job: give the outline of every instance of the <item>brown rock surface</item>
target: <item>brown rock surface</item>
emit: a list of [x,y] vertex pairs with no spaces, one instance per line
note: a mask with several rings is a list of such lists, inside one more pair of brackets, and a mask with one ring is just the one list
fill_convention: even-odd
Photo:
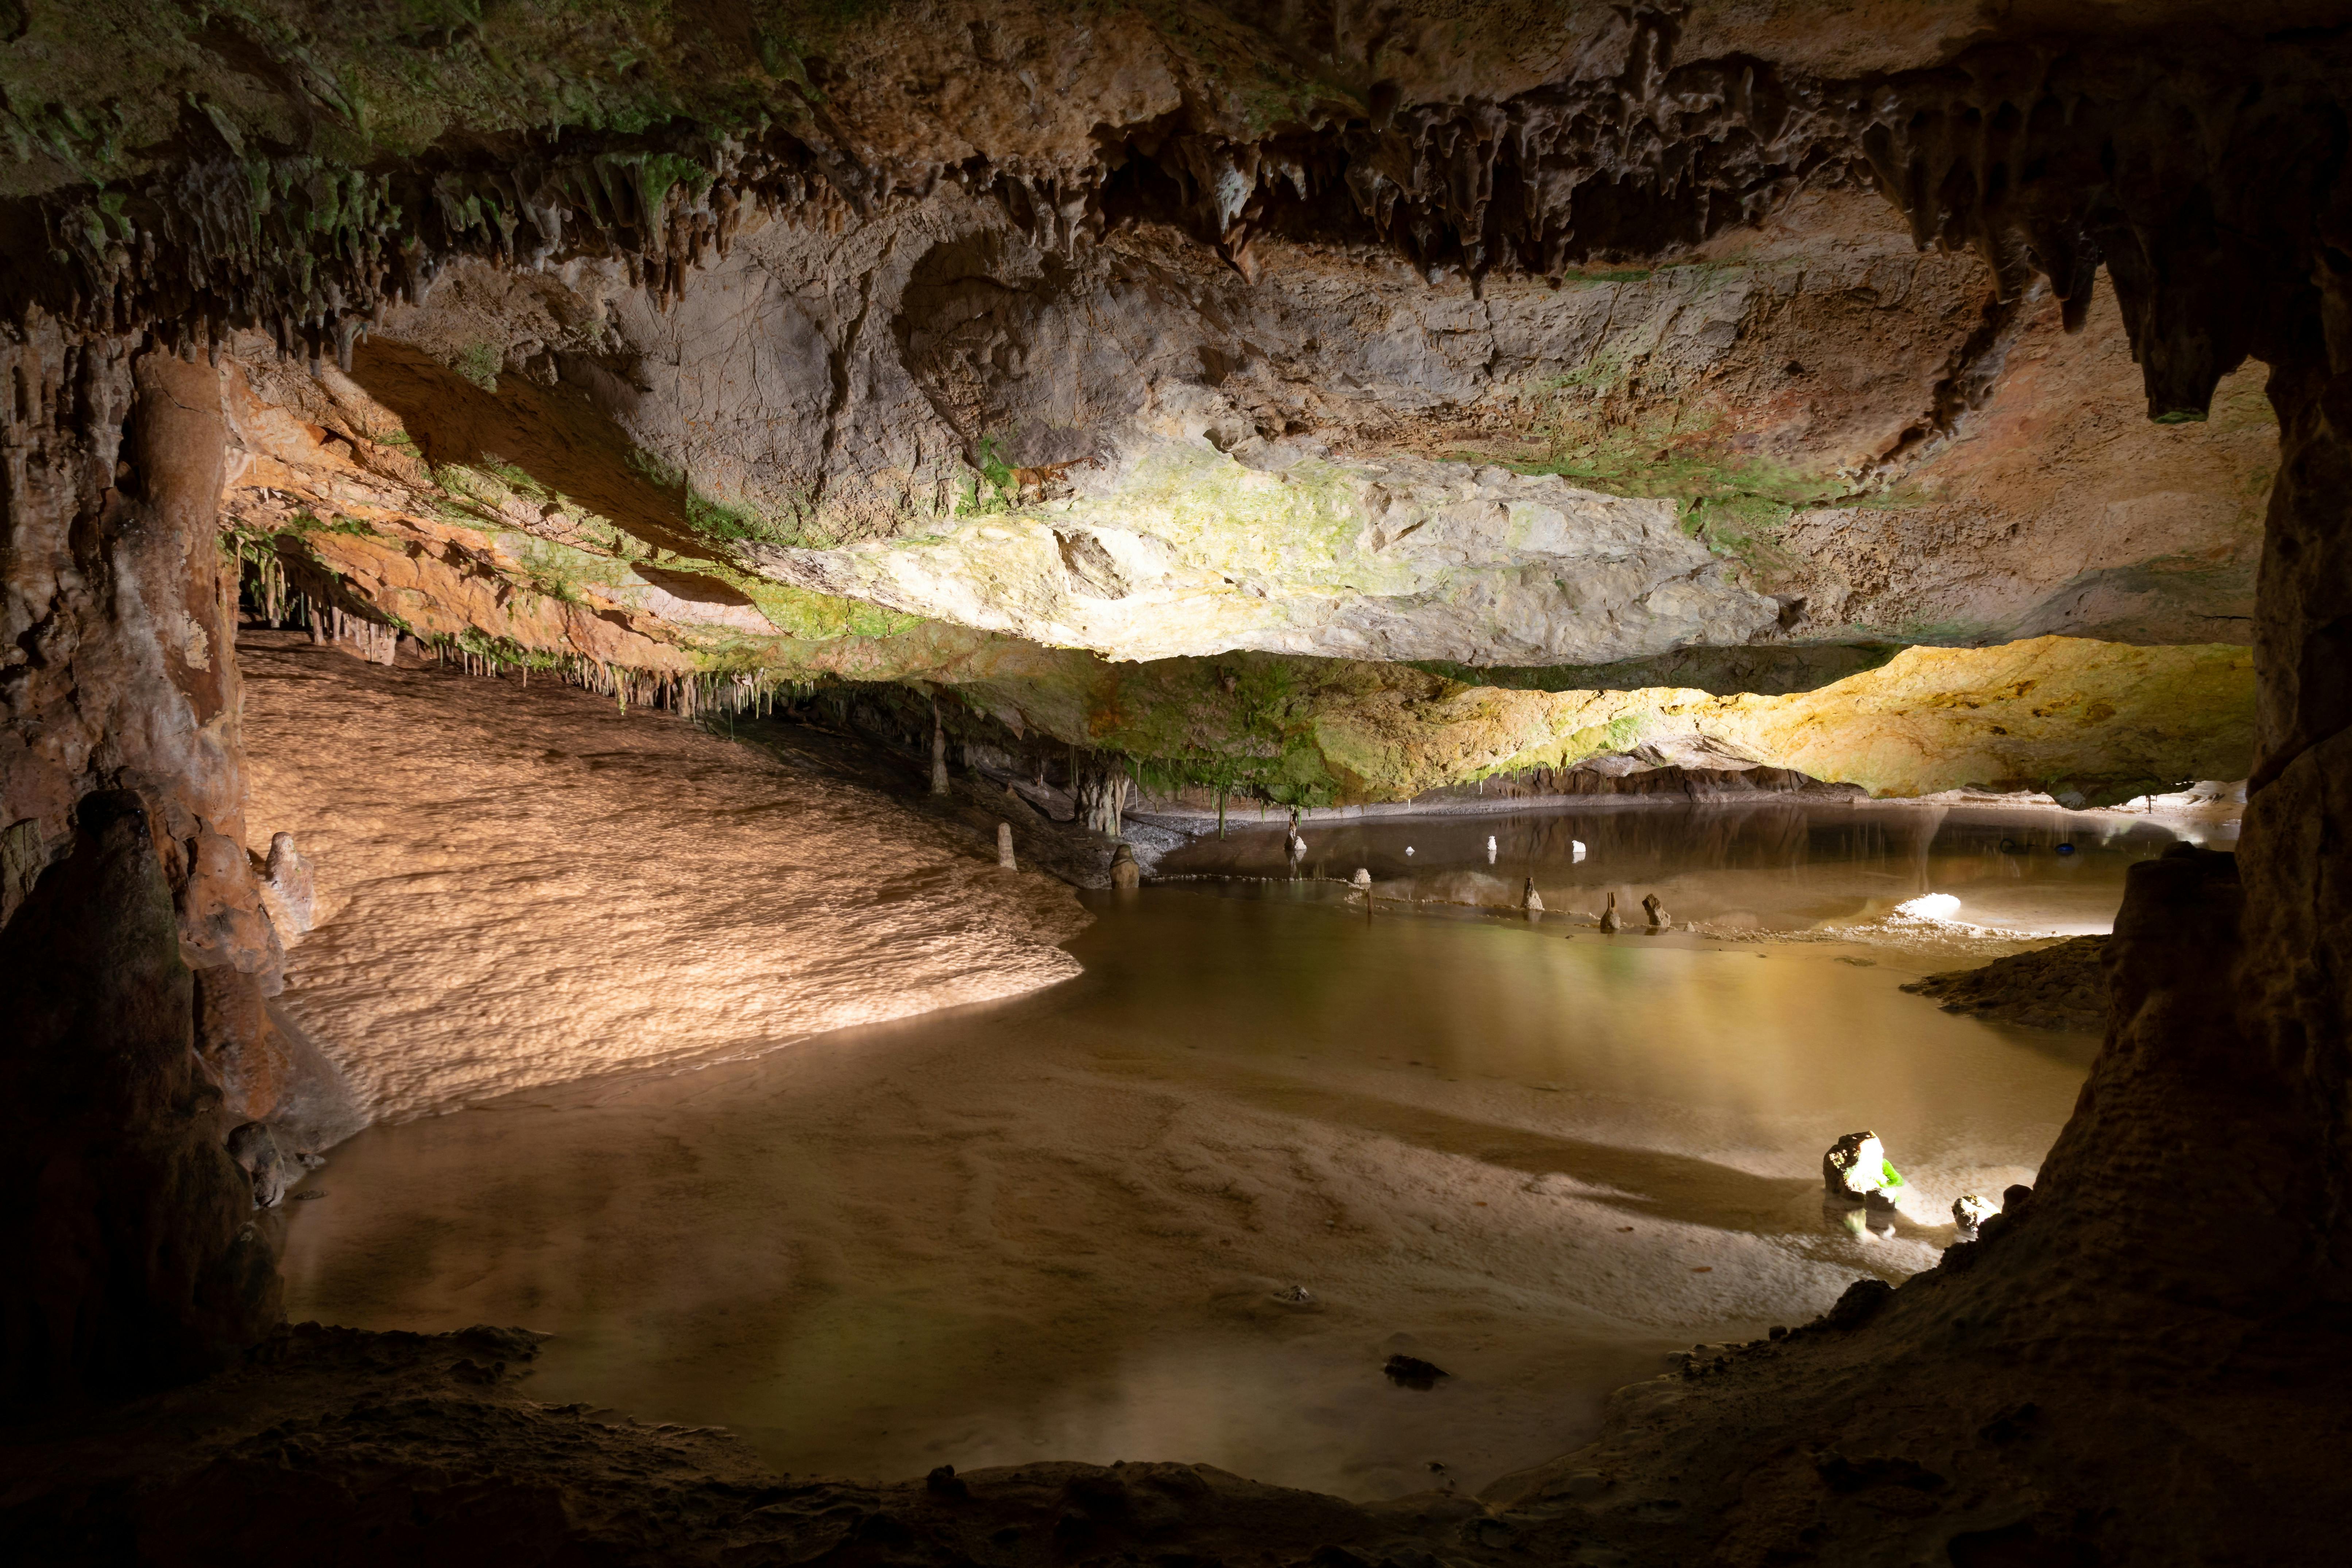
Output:
[[2044,1028],[2093,1032],[2104,1029],[2107,1016],[2108,986],[2103,961],[2108,939],[2092,934],[1995,960],[1979,968],[1941,973],[1905,984],[1901,989],[1936,1000],[1944,1009]]
[[202,1384],[77,1423],[0,1429],[0,1459],[16,1480],[0,1509],[10,1540],[46,1561],[218,1562],[223,1554],[274,1553],[294,1538],[326,1561],[390,1565],[434,1556],[457,1561],[785,1564],[824,1556],[1034,1566],[1143,1552],[1276,1568],[1322,1551],[1325,1561],[1415,1563],[1443,1550],[1449,1561],[1498,1564],[1514,1531],[1488,1528],[1476,1502],[1433,1493],[1371,1506],[1255,1482],[1202,1465],[1039,1463],[882,1485],[772,1472],[717,1429],[654,1426],[578,1405],[548,1406],[527,1396],[534,1335],[488,1327],[444,1335],[370,1334],[306,1324],[278,1333],[238,1368]]
[[246,646],[253,832],[293,830],[314,867],[321,920],[290,954],[285,1012],[344,1068],[368,1119],[415,1117],[534,1084],[760,1052],[825,1029],[1020,993],[1077,973],[1060,943],[1087,920],[1066,886],[1042,875],[996,870],[992,815],[983,843],[968,844],[865,786],[789,767],[667,713],[635,711],[556,681],[470,679],[452,669],[366,665],[287,634],[257,634]]
[[13,1200],[0,1215],[0,1244],[12,1264],[0,1278],[0,1405],[121,1394],[205,1371],[266,1331],[279,1317],[275,1234],[256,1217],[247,1181],[223,1148],[233,1117],[195,1057],[195,998],[148,812],[133,792],[95,792],[78,804],[72,849],[50,866],[0,937],[0,994],[7,996],[8,1035],[0,1058],[0,1099],[34,1113],[19,1117],[0,1161]]

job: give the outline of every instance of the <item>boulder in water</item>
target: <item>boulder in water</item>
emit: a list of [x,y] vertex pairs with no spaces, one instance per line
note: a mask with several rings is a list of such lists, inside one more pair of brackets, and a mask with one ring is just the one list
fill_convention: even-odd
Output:
[[1616,933],[1622,928],[1622,921],[1617,910],[1617,895],[1612,891],[1608,895],[1607,903],[1599,921],[1600,930],[1605,933]]
[[1433,1389],[1437,1380],[1452,1374],[1423,1359],[1400,1353],[1389,1356],[1382,1370],[1391,1380],[1401,1386],[1423,1391]]
[[1139,888],[1140,870],[1129,846],[1122,842],[1116,847],[1109,868],[1112,888],[1122,890],[1130,890]]
[[1352,887],[1369,891],[1372,884],[1372,880],[1369,868],[1358,868],[1351,880]]
[[1525,880],[1522,900],[1522,910],[1530,915],[1543,912],[1545,906],[1531,877]]
[[1654,930],[1663,930],[1671,927],[1672,921],[1655,892],[1645,896],[1643,901],[1649,927]]

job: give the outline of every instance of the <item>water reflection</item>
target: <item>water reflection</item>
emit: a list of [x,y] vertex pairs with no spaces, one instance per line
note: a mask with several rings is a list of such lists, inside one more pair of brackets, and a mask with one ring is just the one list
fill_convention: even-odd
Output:
[[[1427,1489],[1436,1463],[1469,1488],[1586,1441],[1609,1389],[1657,1370],[1661,1352],[1805,1320],[1865,1273],[1897,1279],[1934,1260],[1955,1195],[2029,1180],[2076,1095],[2091,1042],[1956,1018],[1896,988],[1930,962],[1827,943],[1754,947],[1675,933],[1606,939],[1560,919],[1361,917],[1341,886],[1286,881],[1281,823],[1186,853],[1277,879],[1150,889],[1097,900],[1079,979],[1021,1000],[819,1037],[752,1062],[675,1077],[586,1084],[361,1135],[322,1175],[330,1195],[293,1215],[287,1271],[292,1314],[377,1328],[512,1322],[552,1332],[533,1396],[609,1405],[648,1419],[730,1425],[780,1468],[895,1478],[1044,1458],[1188,1459],[1365,1498]],[[1487,834],[1514,899],[1525,876],[1573,908],[1602,886],[1660,888],[1675,911],[1738,909],[1783,925],[1921,889],[2009,889],[2021,916],[2105,921],[2145,835],[2085,841],[2077,857],[2008,856],[1956,815],[1834,818],[1756,810],[1618,812],[1555,819],[1307,826],[1311,863],[1400,880],[1409,842],[1418,884],[1485,875]],[[1832,1139],[1875,1128],[1909,1182],[1900,1214],[1824,1214],[1818,1163]],[[1446,1371],[1427,1392],[1398,1386],[1381,1369],[1401,1353]]]
[[[1879,804],[1860,806],[1766,803],[1726,806],[1591,807],[1524,816],[1417,819],[1373,818],[1305,825],[1304,875],[1341,879],[1368,868],[1384,897],[1520,910],[1530,879],[1549,913],[1597,913],[1614,891],[1622,912],[1635,909],[1645,892],[1660,893],[1677,921],[1789,930],[1884,916],[1906,900],[1934,891],[1959,897],[1962,920],[1989,926],[2072,932],[2106,930],[2128,864],[2160,854],[2179,830],[2155,819],[2050,810]],[[1290,876],[1279,825],[1254,823],[1199,840],[1162,860],[1163,875]],[[2234,840],[2234,825],[2200,828],[2224,848]]]

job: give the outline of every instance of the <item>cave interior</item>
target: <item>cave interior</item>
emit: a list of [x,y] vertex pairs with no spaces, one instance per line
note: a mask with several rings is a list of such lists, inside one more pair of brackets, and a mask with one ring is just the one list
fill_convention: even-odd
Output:
[[[0,1516],[27,1562],[215,1562],[254,1551],[341,1561],[1370,1564],[2325,1563],[2352,1498],[2352,10],[2319,0],[0,0],[0,1084],[16,1110],[0,1289]],[[2045,947],[2096,1036],[2069,1113],[1999,1211],[1896,1279],[1865,1277],[1809,1321],[1706,1345],[1630,1384],[1566,1455],[1435,1489],[1360,1499],[1245,1479],[1196,1453],[843,1478],[781,1471],[715,1429],[533,1397],[528,1323],[446,1331],[290,1323],[287,1197],[372,1123],[404,1126],[496,1095],[701,1061],[758,1018],[772,1043],[961,1005],[1002,1005],[1097,966],[1065,951],[1088,922],[1245,870],[1369,927],[1424,919],[1404,861],[1326,835],[1459,839],[1463,867],[1504,813],[1678,824],[1682,810],[2200,812],[2230,831],[2184,835],[2121,871],[2104,941]],[[776,944],[830,961],[790,984],[650,959],[635,977],[571,979],[569,953],[621,936],[598,882],[674,867],[626,929],[675,952]],[[1486,842],[1484,940],[1598,931]],[[446,893],[531,831],[578,840],[583,869],[530,889]],[[339,973],[435,971],[425,1002],[333,1012]],[[503,756],[467,822],[417,804],[462,757]],[[461,1001],[539,992],[534,1034],[480,1045]],[[289,790],[406,823],[363,868],[356,821],[290,820]],[[687,909],[735,867],[773,868],[765,903]],[[541,781],[609,793],[612,814],[548,825]],[[624,990],[649,999],[637,1033],[596,1022]]]

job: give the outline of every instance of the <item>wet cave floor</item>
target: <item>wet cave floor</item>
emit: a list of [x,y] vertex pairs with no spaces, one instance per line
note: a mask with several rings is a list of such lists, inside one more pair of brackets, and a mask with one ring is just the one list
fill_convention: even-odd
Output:
[[[2105,929],[2128,866],[2173,840],[2162,826],[2062,814],[1771,805],[1310,826],[1308,873],[1373,869],[1383,899],[1371,917],[1333,881],[1286,880],[1278,825],[1192,844],[1162,868],[1218,878],[1087,898],[1096,921],[1067,945],[1084,973],[1028,995],[823,1034],[751,1060],[526,1091],[360,1133],[294,1204],[286,1269],[290,1316],[370,1329],[516,1324],[549,1333],[528,1391],[657,1421],[723,1426],[785,1472],[887,1479],[1044,1458],[1187,1460],[1362,1500],[1483,1484],[1588,1441],[1610,1389],[1656,1373],[1666,1352],[1811,1318],[1860,1275],[1904,1278],[1949,1243],[1951,1198],[2028,1180],[2071,1109],[2096,1040],[1950,1016],[1897,986],[1993,942],[1839,933],[1925,891],[1956,893],[1965,920],[2046,933]],[[1819,1156],[1840,1133],[1874,1129],[1911,1184],[1900,1213],[1873,1223],[1822,1204]],[[1601,936],[1572,913],[1656,888],[1700,931]],[[1556,913],[1537,924],[1472,908],[1530,875]],[[1398,1352],[1449,1373],[1423,1390],[1382,1376]]]

